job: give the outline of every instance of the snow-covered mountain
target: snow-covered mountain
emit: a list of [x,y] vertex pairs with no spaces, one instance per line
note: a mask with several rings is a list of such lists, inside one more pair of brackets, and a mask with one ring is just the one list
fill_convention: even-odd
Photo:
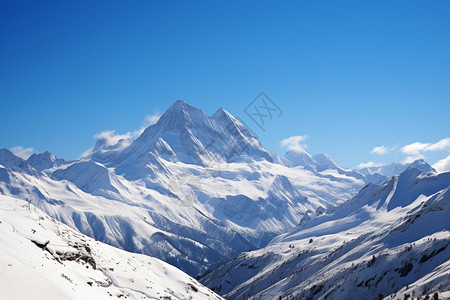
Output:
[[229,299],[273,299],[277,298],[314,299],[406,299],[410,297],[432,297],[436,292],[439,299],[450,299],[450,173],[438,174],[421,159],[408,166],[406,170],[399,175],[392,177],[381,184],[369,183],[352,199],[326,213],[320,212],[291,231],[275,238],[265,248],[242,254],[211,272],[201,279],[202,283]]
[[[0,232],[5,281],[0,281],[2,291],[15,286],[12,279],[27,272],[28,284],[51,291],[53,298],[78,298],[94,294],[98,298],[122,295],[134,299],[145,297],[199,298],[216,296],[185,274],[155,259],[115,249],[100,242],[122,249],[159,258],[194,277],[212,269],[201,281],[218,293],[232,299],[292,297],[318,299],[376,298],[427,295],[438,292],[439,296],[450,297],[449,230],[450,173],[438,173],[421,159],[408,166],[399,164],[357,171],[342,167],[325,154],[310,155],[305,151],[289,151],[283,156],[266,151],[258,139],[244,125],[222,108],[210,116],[183,101],[177,101],[161,117],[157,123],[146,128],[139,137],[100,135],[94,147],[76,161],[59,160],[49,152],[33,155],[25,160],[4,149],[0,149],[0,195],[0,226],[7,224]],[[27,202],[38,208],[32,212]],[[23,290],[23,298],[33,289]]]
[[244,161],[265,160],[272,162],[273,160],[269,153],[264,149],[258,139],[243,125],[230,114],[220,107],[213,115],[209,116],[200,109],[192,106],[182,100],[178,100],[163,114],[155,125],[147,128],[138,139],[123,151],[105,150],[91,154],[93,159],[103,163],[107,166],[114,166],[124,173],[130,176],[130,164],[135,171],[136,167],[144,168],[157,155],[165,154],[163,158],[172,161],[204,166],[209,166],[227,162]]
[[398,175],[404,171],[408,166],[408,164],[406,163],[400,163],[396,162],[390,164],[374,167],[367,167],[359,169],[357,171],[362,174],[366,176],[376,174],[380,174],[389,177],[396,175]]
[[350,177],[356,178],[362,180],[366,182],[381,182],[387,179],[384,175],[375,172],[363,174],[357,171],[345,168],[339,165],[330,157],[326,154],[322,153],[317,154],[312,156],[304,150],[300,150],[296,151],[292,150],[288,150],[282,160],[281,160],[283,164],[293,167],[301,166],[313,172],[318,173],[323,175],[330,174],[330,175],[337,174],[344,175]]
[[83,158],[73,161],[58,160],[48,152],[31,156],[27,161],[17,157],[7,150],[0,150],[0,194],[27,199],[54,218],[91,237],[120,248],[157,257],[176,266],[191,275],[197,275],[246,251],[265,246],[272,238],[293,228],[306,216],[316,211],[335,206],[354,196],[360,188],[370,180],[360,173],[342,168],[324,154],[311,157],[313,166],[297,163],[288,155],[284,158],[274,157],[264,149],[260,142],[245,126],[223,109],[219,109],[211,116],[183,101],[176,101],[161,117],[157,123],[145,129],[135,141],[128,138],[107,139],[100,136],[95,146]]
[[51,169],[51,168],[60,166],[66,163],[66,161],[62,159],[57,158],[48,151],[39,154],[33,153],[27,160],[28,163],[37,170],[40,171],[47,169]]
[[30,204],[20,199],[6,196],[0,196],[0,290],[2,299],[115,299],[119,298],[128,299],[221,299],[217,295],[180,270],[158,259],[144,255],[127,252],[107,245],[88,237],[50,217]]

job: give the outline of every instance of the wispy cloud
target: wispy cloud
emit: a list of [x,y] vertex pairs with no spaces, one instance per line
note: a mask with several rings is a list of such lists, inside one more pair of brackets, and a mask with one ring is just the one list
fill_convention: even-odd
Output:
[[161,116],[161,113],[157,112],[155,112],[155,113],[151,115],[147,115],[144,119],[144,121],[140,129],[133,132],[132,135],[134,139],[140,136],[146,128],[152,125],[157,123]]
[[383,165],[382,163],[378,163],[373,161],[369,161],[369,162],[359,164],[357,167],[359,169],[365,168],[378,167]]
[[[450,151],[450,138],[444,138],[434,143],[430,143],[416,142],[405,145],[403,147],[397,146],[390,147],[384,145],[376,147],[371,150],[371,153],[379,155],[384,155],[393,151],[398,151],[398,153],[405,155],[404,159],[401,162],[405,164],[411,163],[418,159],[425,159],[425,156],[427,153],[441,151]],[[437,162],[437,168],[445,169],[445,165],[447,157]],[[358,166],[360,169],[362,165],[363,166],[370,166],[377,163],[371,162],[363,163]]]
[[130,133],[122,134],[117,134],[115,130],[108,130],[97,134],[93,137],[97,140],[101,140],[103,145],[106,146],[110,146],[115,145],[121,141],[127,141],[131,142],[132,139]]
[[428,143],[415,142],[407,145],[401,148],[401,152],[404,154],[409,155],[418,155],[422,152],[425,151],[426,148],[430,146],[430,144]]
[[432,167],[437,170],[435,171],[442,172],[450,171],[450,155],[445,158],[436,162]]
[[391,148],[384,146],[386,145],[381,145],[383,146],[379,146],[372,149],[371,153],[379,155],[384,155],[388,153],[395,148]]
[[122,134],[117,133],[115,130],[109,130],[103,131],[94,135],[96,142],[96,146],[93,147],[84,152],[80,157],[85,157],[90,155],[99,150],[107,149],[113,147],[116,149],[120,149],[125,147],[129,145],[143,133],[146,128],[154,124],[158,121],[161,116],[160,112],[157,112],[151,115],[148,115],[145,117],[140,129]]
[[15,155],[24,159],[27,159],[35,152],[33,148],[32,147],[26,148],[22,146],[17,146],[12,148],[9,150],[15,154]]
[[427,143],[415,142],[407,145],[401,148],[400,150],[403,154],[410,155],[414,156],[419,155],[424,152],[435,151],[440,151],[445,150],[450,151],[450,138],[445,138],[435,143]]
[[301,136],[292,136],[288,138],[284,139],[280,142],[281,146],[287,148],[287,150],[298,152],[303,152],[306,147],[306,145],[302,144],[302,142],[309,137],[307,135],[303,135]]
[[426,151],[440,151],[445,150],[450,151],[450,138],[444,138],[438,142],[430,145],[431,146],[427,147]]

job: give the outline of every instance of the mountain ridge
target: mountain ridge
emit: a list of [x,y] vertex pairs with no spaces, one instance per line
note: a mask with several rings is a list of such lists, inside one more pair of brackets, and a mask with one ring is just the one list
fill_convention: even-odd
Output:
[[[279,157],[274,158],[247,128],[221,107],[211,116],[183,101],[177,101],[164,113],[156,123],[146,128],[139,137],[132,141],[115,140],[116,144],[107,144],[104,139],[98,144],[98,151],[73,161],[58,160],[50,153],[38,154],[30,158],[30,163],[4,151],[4,162],[16,162],[0,168],[0,194],[27,199],[54,218],[85,234],[117,247],[154,256],[173,264],[194,277],[242,252],[264,246],[276,236],[290,230],[315,211],[333,207],[353,196],[368,181],[362,174],[340,167],[327,156],[319,155],[313,167],[291,166]],[[35,164],[36,157],[42,157],[41,164]]]
[[201,279],[202,283],[229,299],[257,299],[262,296],[273,299],[280,297],[309,298],[313,299],[358,297],[383,298],[389,299],[395,296],[403,299],[408,293],[418,295],[432,295],[436,292],[445,298],[450,296],[450,282],[445,279],[450,269],[448,258],[450,254],[450,229],[447,220],[450,207],[450,173],[435,173],[423,160],[411,163],[406,170],[399,175],[395,175],[381,184],[369,183],[352,199],[333,210],[315,216],[305,221],[290,232],[277,236],[264,248],[250,252],[243,253],[236,258],[213,270]]

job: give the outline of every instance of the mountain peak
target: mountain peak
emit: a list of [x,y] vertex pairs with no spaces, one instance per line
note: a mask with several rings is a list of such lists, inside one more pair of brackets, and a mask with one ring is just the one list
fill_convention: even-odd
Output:
[[186,112],[197,111],[201,111],[200,109],[191,105],[184,100],[177,100],[168,108],[167,112]]
[[185,100],[176,100],[174,104],[171,105],[171,109],[172,107],[175,108],[192,107],[192,106],[188,104]]
[[63,164],[65,160],[56,158],[53,154],[48,151],[45,151],[45,152],[37,154],[35,153],[28,158],[27,162],[37,170],[40,171],[58,166]]
[[10,161],[14,161],[19,159],[19,157],[15,156],[11,151],[5,148],[1,148],[3,149],[0,149],[0,163]]
[[25,160],[15,155],[14,153],[7,149],[3,148],[4,149],[0,149],[0,165],[10,169],[23,171],[29,174],[35,174],[36,171]]
[[298,150],[288,150],[285,154],[285,159],[287,159],[293,166],[297,166],[310,167],[315,165],[315,162],[311,155],[304,150],[296,151]]
[[203,126],[209,117],[200,109],[196,107],[192,106],[183,100],[178,100],[168,108],[168,109],[161,117],[157,124],[161,125],[160,127],[165,129],[179,131],[177,130],[184,129],[189,127],[198,126]]
[[320,164],[332,165],[335,166],[336,164],[332,158],[326,154],[324,153],[320,153],[312,156],[315,161]]
[[429,165],[424,159],[418,159],[413,162],[407,167],[407,170],[413,168],[418,169],[422,172],[426,173],[427,172],[436,172],[436,170]]
[[220,108],[216,110],[216,112],[211,116],[214,118],[216,117],[214,116],[219,116],[224,115],[231,116],[231,114],[221,107]]
[[226,126],[229,126],[231,123],[236,125],[237,126],[241,125],[240,124],[237,119],[232,116],[229,112],[222,108],[219,108],[211,117],[211,119],[213,119],[218,122]]

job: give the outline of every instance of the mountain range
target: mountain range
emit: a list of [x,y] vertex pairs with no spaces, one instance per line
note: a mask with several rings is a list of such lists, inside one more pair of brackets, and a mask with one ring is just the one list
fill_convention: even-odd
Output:
[[55,158],[50,152],[32,155],[25,161],[5,149],[0,150],[0,194],[27,199],[54,218],[98,240],[129,251],[146,254],[163,259],[194,276],[245,251],[265,246],[272,238],[295,227],[303,217],[321,207],[326,208],[342,202],[357,192],[368,181],[364,175],[340,167],[324,154],[316,156],[305,165],[289,155],[277,162],[253,134],[240,122],[222,108],[211,116],[183,101],[176,101],[161,117],[157,123],[148,127],[135,141],[119,140],[114,144],[99,140],[89,154],[79,160],[69,161]]
[[[34,154],[25,160],[6,149],[0,150],[0,204],[6,205],[14,199],[25,200],[51,219],[95,240],[130,252],[152,256],[170,264],[192,276],[201,276],[201,282],[219,294],[231,299],[290,297],[307,298],[348,297],[353,283],[360,288],[356,295],[387,296],[404,289],[404,294],[435,290],[440,285],[447,289],[448,257],[448,192],[450,173],[439,174],[424,161],[419,160],[409,165],[396,163],[388,166],[355,170],[342,167],[326,154],[309,155],[305,150],[288,151],[284,156],[268,152],[253,133],[224,109],[220,108],[211,116],[183,101],[176,101],[154,124],[146,128],[136,139],[126,138],[111,140],[99,137],[94,146],[79,159],[68,161],[56,157],[49,152]],[[374,271],[379,272],[392,279],[369,278]],[[396,272],[389,269],[391,260],[399,264]],[[431,271],[436,273],[435,279],[424,279]],[[417,233],[407,230],[411,228],[427,228]],[[420,263],[424,254],[432,257]],[[408,225],[414,217],[418,225]],[[415,282],[419,288],[405,287]],[[440,219],[441,225],[428,222]],[[397,229],[407,227],[404,232]]]
[[422,297],[427,300],[435,294],[442,299],[450,298],[450,221],[450,172],[438,174],[425,161],[415,161],[401,174],[392,177],[381,184],[369,183],[352,199],[325,213],[318,214],[302,222],[294,229],[275,238],[264,248],[242,254],[212,271],[202,278],[201,282],[228,299],[346,299],[407,299],[411,297]]

